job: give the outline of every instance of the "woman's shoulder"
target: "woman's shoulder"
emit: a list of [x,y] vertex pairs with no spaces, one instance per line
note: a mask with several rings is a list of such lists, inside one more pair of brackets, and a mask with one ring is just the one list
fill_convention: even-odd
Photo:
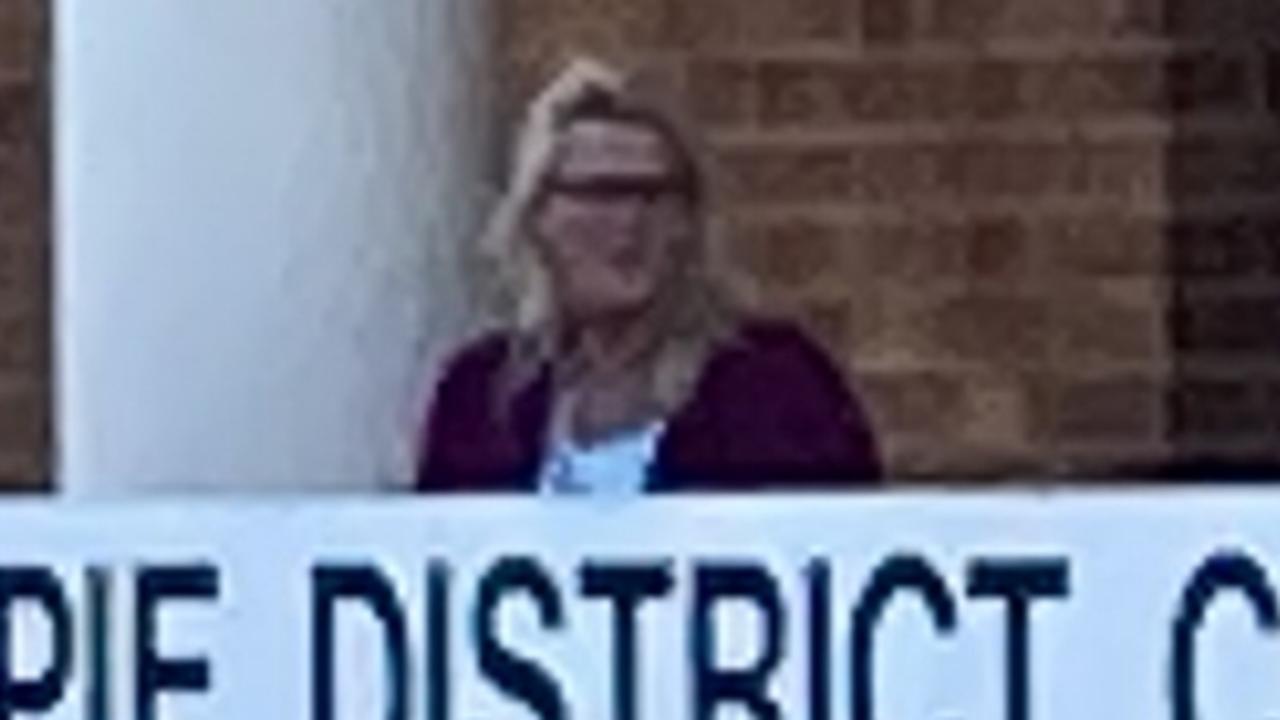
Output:
[[464,343],[445,360],[435,382],[436,396],[473,403],[478,399],[493,398],[519,389],[521,393],[543,387],[540,381],[545,379],[545,362],[536,359],[528,345],[529,337],[510,330],[490,330],[478,334]]
[[445,363],[443,375],[444,379],[493,375],[499,369],[507,357],[514,337],[512,333],[501,330],[488,330],[476,335],[465,341],[449,355]]
[[707,367],[703,388],[709,396],[736,407],[771,407],[780,412],[790,408],[806,412],[812,409],[856,402],[845,364],[834,357],[800,325],[786,320],[749,318],[742,321],[730,340],[723,342]]
[[716,363],[734,376],[769,376],[775,380],[786,380],[797,374],[807,376],[817,373],[822,376],[836,371],[835,366],[817,342],[796,323],[780,319],[750,317],[740,320],[736,329],[721,346],[715,357]]
[[823,347],[797,324],[769,319],[741,321],[731,339],[724,342],[712,359],[702,385],[688,411],[690,446],[717,448],[710,453],[728,452],[728,465],[714,464],[712,470],[701,468],[710,477],[739,478],[742,487],[756,487],[778,482],[780,487],[821,486],[842,479],[870,480],[880,477],[879,461],[871,426],[840,365],[824,351]]
[[476,406],[477,399],[492,396],[506,356],[509,336],[505,333],[490,331],[475,336],[464,342],[447,355],[442,363],[435,368],[433,388],[429,401],[433,414],[454,418],[461,408]]

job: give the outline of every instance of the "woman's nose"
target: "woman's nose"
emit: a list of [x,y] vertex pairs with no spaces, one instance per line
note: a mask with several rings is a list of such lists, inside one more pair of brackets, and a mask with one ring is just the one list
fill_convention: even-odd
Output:
[[619,223],[625,230],[634,230],[639,227],[646,211],[646,203],[644,199],[638,196],[634,196],[621,201],[617,210]]

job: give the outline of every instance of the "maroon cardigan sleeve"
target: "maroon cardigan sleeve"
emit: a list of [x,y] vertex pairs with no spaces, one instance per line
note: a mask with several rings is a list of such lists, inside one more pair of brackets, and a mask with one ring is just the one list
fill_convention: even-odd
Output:
[[525,398],[515,413],[508,417],[501,416],[497,395],[499,375],[506,348],[504,336],[492,333],[466,345],[447,362],[434,391],[419,442],[416,484],[418,490],[426,492],[473,492],[493,490],[519,490],[531,461],[528,428],[530,401],[539,402],[541,398]]
[[759,322],[747,326],[737,339],[713,359],[693,402],[671,431],[668,465],[677,478],[667,489],[756,490],[833,489],[875,483],[883,478],[882,463],[868,416],[839,369],[816,344],[797,328],[785,323]]
[[[671,419],[659,448],[650,490],[654,492],[784,490],[847,487],[876,482],[883,476],[880,459],[867,414],[837,367],[799,330],[788,324],[752,322],[711,357],[689,401]],[[544,378],[519,395],[508,418],[496,415],[495,393],[506,346],[502,336],[494,335],[469,344],[449,362],[437,385],[420,444],[417,488],[427,492],[519,492],[533,489],[549,407],[549,388]]]

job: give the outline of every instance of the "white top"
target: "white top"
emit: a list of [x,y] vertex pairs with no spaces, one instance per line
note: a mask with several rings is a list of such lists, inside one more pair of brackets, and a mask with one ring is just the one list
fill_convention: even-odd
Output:
[[539,492],[550,495],[579,495],[622,496],[642,494],[648,482],[650,470],[655,460],[658,443],[665,429],[665,422],[657,421],[639,429],[615,435],[587,446],[578,445],[567,433],[556,433],[548,447],[538,484]]

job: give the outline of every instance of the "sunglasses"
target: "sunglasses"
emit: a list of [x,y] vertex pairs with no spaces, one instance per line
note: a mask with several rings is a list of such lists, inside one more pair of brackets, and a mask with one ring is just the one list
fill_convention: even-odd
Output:
[[639,199],[649,204],[673,197],[689,197],[692,193],[690,182],[676,176],[615,176],[573,180],[554,178],[548,182],[546,189],[549,194],[561,195],[585,202],[607,203]]

